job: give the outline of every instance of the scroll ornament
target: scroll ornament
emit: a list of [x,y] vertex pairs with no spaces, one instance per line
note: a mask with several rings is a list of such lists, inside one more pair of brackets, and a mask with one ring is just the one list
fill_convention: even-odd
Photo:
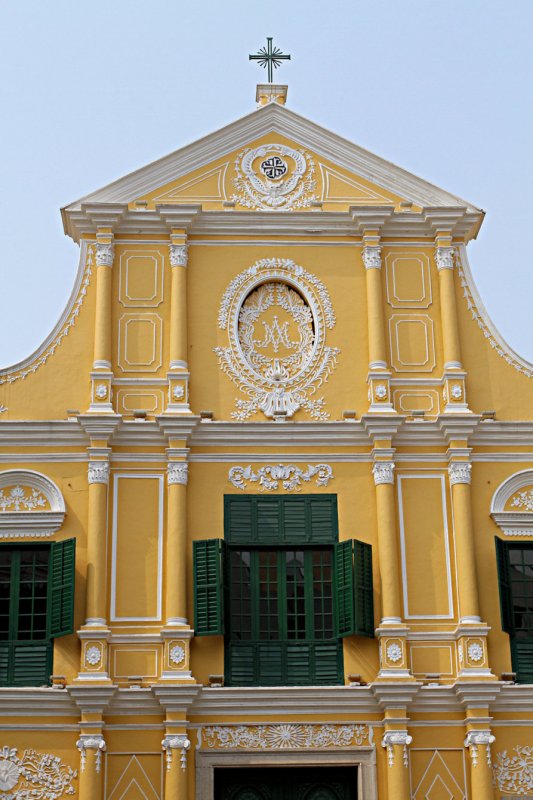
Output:
[[283,724],[224,726],[210,726],[203,729],[207,748],[261,750],[279,750],[315,748],[327,749],[340,747],[372,745],[372,729],[365,725],[339,724],[297,724],[287,723]]
[[316,476],[316,486],[326,486],[333,477],[332,467],[326,464],[307,465],[307,469],[303,470],[295,465],[288,465],[278,464],[261,467],[255,472],[250,465],[246,467],[234,466],[229,471],[229,481],[237,488],[245,490],[247,481],[258,482],[262,491],[276,491],[282,485],[285,490],[290,491],[294,490],[299,491],[303,482],[310,482],[312,478]]
[[403,747],[403,763],[406,768],[409,762],[407,747],[412,743],[412,737],[404,730],[395,730],[391,731],[386,731],[383,736],[381,746],[387,749],[388,763],[389,767],[393,767],[395,758],[394,753],[394,747],[395,745]]
[[497,754],[494,767],[494,774],[495,782],[500,792],[520,796],[526,796],[533,792],[533,746],[516,746],[511,754],[506,750]]

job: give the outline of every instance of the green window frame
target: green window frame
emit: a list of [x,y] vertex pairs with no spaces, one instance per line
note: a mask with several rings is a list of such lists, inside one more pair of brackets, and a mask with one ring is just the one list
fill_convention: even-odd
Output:
[[73,632],[75,553],[75,539],[65,541],[41,544],[0,545],[0,686],[35,686],[49,683],[53,659],[53,639]]
[[512,665],[518,683],[533,683],[533,542],[506,542],[496,537],[496,551],[498,572],[502,629],[510,635],[510,641]]
[[193,545],[195,615],[195,635],[225,635],[225,680],[227,685],[285,685],[338,684],[343,682],[343,660],[342,637],[350,635],[374,636],[372,572],[372,549],[369,544],[351,540],[338,542],[337,499],[335,495],[301,495],[296,497],[230,496],[225,497],[225,541],[217,539],[196,541]]

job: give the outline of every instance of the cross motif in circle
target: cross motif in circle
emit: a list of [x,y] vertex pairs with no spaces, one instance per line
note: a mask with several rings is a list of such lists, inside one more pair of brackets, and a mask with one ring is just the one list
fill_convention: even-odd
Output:
[[272,37],[267,37],[267,46],[260,48],[259,52],[255,55],[249,54],[249,60],[256,60],[261,67],[266,67],[268,71],[268,82],[273,83],[273,70],[281,66],[282,60],[290,60],[292,56],[283,53],[278,47],[272,45]]

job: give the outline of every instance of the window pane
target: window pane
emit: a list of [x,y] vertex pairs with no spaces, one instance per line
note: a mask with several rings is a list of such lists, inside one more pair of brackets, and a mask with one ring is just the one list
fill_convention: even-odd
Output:
[[332,638],[334,634],[333,627],[333,602],[332,579],[332,550],[318,550],[311,553],[313,568],[313,584],[314,634],[316,639]]
[[286,588],[287,600],[287,634],[289,639],[305,639],[306,635],[305,600],[304,567],[304,551],[294,551],[290,550],[285,553],[286,559],[286,566],[287,584]]
[[261,641],[279,639],[278,586],[278,572],[277,568],[278,556],[277,551],[259,551],[257,554],[258,562],[259,584],[259,637]]
[[251,556],[250,551],[230,551],[229,555],[230,573],[230,591],[231,595],[230,606],[230,625],[232,637],[240,640],[252,638],[251,595],[251,572],[250,568]]

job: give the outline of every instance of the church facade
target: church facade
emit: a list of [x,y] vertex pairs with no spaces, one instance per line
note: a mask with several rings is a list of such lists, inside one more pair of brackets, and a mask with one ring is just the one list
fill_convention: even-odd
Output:
[[469,271],[466,248],[482,226],[483,211],[287,110],[285,86],[259,85],[255,112],[61,209],[65,231],[80,247],[79,270],[70,301],[55,329],[32,356],[0,373],[0,795],[13,800],[75,796],[86,800],[261,800],[304,797],[308,800],[479,800],[533,796],[533,367],[505,344],[484,310]]

